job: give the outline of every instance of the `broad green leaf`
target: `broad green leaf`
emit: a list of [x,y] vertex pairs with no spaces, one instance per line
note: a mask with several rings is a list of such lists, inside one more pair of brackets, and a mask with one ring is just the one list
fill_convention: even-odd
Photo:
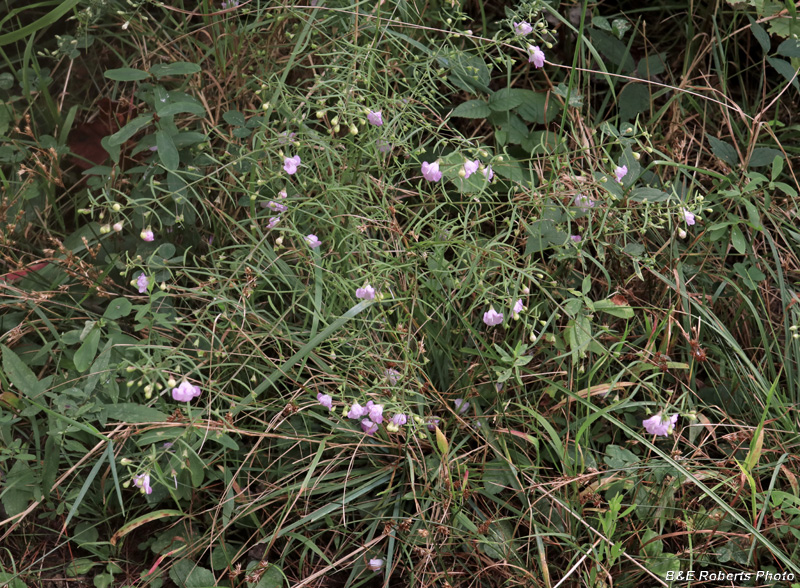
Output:
[[765,53],[769,52],[771,45],[771,43],[769,35],[763,27],[755,21],[751,15],[747,15],[749,22],[750,20],[751,31],[764,52]]
[[120,68],[105,71],[104,76],[109,79],[116,81],[128,82],[133,81],[139,81],[150,78],[150,74],[141,70],[130,68]]
[[625,43],[606,32],[596,29],[589,28],[587,31],[595,48],[602,54],[612,63],[619,68],[620,72],[626,74],[632,72],[634,68],[634,61]]
[[160,79],[167,76],[188,75],[197,73],[201,71],[201,67],[195,63],[185,62],[174,62],[176,63],[164,64],[158,64],[151,67],[149,71],[153,75]]
[[103,316],[108,319],[115,320],[129,315],[132,309],[132,304],[127,298],[119,297],[109,302]]
[[205,116],[205,109],[199,104],[183,101],[181,102],[176,102],[168,104],[161,108],[158,108],[157,112],[160,117],[167,117],[182,113],[190,113],[199,116]]
[[800,39],[794,38],[788,38],[780,44],[776,50],[777,53],[783,56],[791,58],[796,58],[800,57]]
[[483,100],[471,100],[461,104],[455,108],[451,114],[452,117],[473,118],[487,118],[492,113],[489,107]]
[[98,326],[94,326],[91,331],[87,334],[81,345],[73,357],[73,361],[78,372],[85,372],[90,366],[95,357],[99,343],[101,334],[101,330]]
[[504,88],[491,94],[489,101],[489,108],[494,111],[499,112],[505,112],[517,107],[522,103],[525,96],[524,90],[522,90],[511,88]]
[[519,90],[523,98],[522,103],[517,107],[516,111],[525,121],[541,124],[552,122],[557,115],[560,109],[560,103],[547,92],[535,92],[528,90]]
[[246,124],[246,120],[244,116],[241,112],[234,110],[224,112],[222,116],[225,122],[231,125],[244,127]]
[[495,459],[485,463],[482,477],[482,481],[485,491],[490,494],[494,495],[507,488],[511,487],[511,475],[509,471],[507,463],[503,460],[499,459]]
[[796,75],[797,71],[795,67],[788,61],[771,57],[767,57],[768,63],[782,75],[787,81],[791,81],[792,86],[800,92],[800,83]]
[[734,225],[731,229],[731,240],[734,247],[738,253],[744,255],[746,251],[746,240],[741,230],[738,225]]
[[639,61],[637,65],[637,73],[638,77],[646,79],[662,74],[666,69],[665,63],[666,59],[666,53],[659,53],[657,54],[649,55],[648,57]]
[[709,134],[708,139],[711,146],[712,152],[715,156],[731,166],[736,166],[739,162],[739,157],[734,147],[728,143],[710,135]]
[[748,163],[748,168],[760,167],[764,167],[772,164],[775,158],[778,157],[783,158],[783,153],[779,150],[771,148],[757,148],[753,150],[750,160]]
[[138,132],[147,126],[152,122],[153,114],[148,114],[142,115],[132,120],[116,133],[106,138],[109,146],[113,147],[121,145],[134,136]]
[[636,116],[646,111],[650,108],[650,94],[648,88],[645,84],[635,83],[629,83],[623,88],[618,97],[619,110],[621,120],[626,121],[634,120]]
[[634,311],[630,306],[624,305],[621,306],[617,305],[611,300],[602,300],[594,302],[593,306],[596,311],[604,312],[618,318],[629,319],[634,317]]
[[158,150],[158,155],[160,160],[166,169],[171,171],[177,169],[180,163],[180,157],[171,136],[165,131],[159,130],[156,134],[156,139]]
[[3,345],[2,348],[2,358],[3,368],[7,377],[19,392],[29,397],[33,397],[37,396],[42,392],[41,385],[33,371],[18,357],[16,353],[9,348]]
[[669,194],[655,188],[647,187],[641,187],[639,188],[635,188],[630,192],[629,199],[633,201],[642,202],[662,202],[668,200],[670,196]]
[[257,584],[252,588],[283,588],[285,585],[284,577],[281,567],[275,564],[270,564]]
[[161,423],[167,421],[168,415],[154,408],[133,403],[123,403],[115,405],[106,405],[103,410],[107,419],[125,423]]

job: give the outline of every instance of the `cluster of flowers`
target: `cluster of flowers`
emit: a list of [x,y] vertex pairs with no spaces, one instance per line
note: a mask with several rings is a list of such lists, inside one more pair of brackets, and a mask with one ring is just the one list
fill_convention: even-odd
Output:
[[[494,308],[490,306],[490,310],[484,313],[483,320],[484,323],[489,326],[495,326],[501,324],[504,319],[503,313],[496,312]],[[518,319],[520,313],[524,311],[526,308],[523,304],[522,299],[518,299],[514,304],[512,308],[512,315],[514,319]]]

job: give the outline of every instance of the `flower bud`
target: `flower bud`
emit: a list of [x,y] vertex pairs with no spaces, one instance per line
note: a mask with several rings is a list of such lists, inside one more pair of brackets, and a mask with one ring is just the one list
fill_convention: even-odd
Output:
[[123,223],[121,222],[117,222],[112,226],[113,230],[117,232],[121,232],[123,228]]
[[112,206],[112,210],[115,212],[120,212],[121,210],[121,206],[119,203],[115,202]]

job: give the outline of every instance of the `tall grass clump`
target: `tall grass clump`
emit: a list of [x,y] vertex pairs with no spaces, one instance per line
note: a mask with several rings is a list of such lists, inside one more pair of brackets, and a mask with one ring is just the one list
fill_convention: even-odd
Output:
[[524,2],[236,2],[49,1],[10,9],[0,36],[0,162],[2,241],[0,336],[0,585],[157,586],[254,588],[348,586],[588,586],[800,584],[798,453],[800,232],[797,228],[799,22],[793,4],[719,1],[706,6]]

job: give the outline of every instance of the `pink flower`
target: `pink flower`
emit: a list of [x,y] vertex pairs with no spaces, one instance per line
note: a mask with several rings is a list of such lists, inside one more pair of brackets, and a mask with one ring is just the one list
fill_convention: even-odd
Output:
[[594,206],[595,202],[591,198],[587,196],[582,194],[577,194],[574,200],[575,206],[579,208],[585,212]]
[[695,215],[687,209],[682,207],[682,211],[686,224],[690,226],[694,225],[696,222]]
[[280,217],[279,216],[277,217],[271,217],[269,222],[267,226],[268,229],[271,229],[275,227],[280,221]]
[[679,416],[677,413],[669,417],[659,412],[659,413],[643,421],[643,426],[649,434],[660,436],[667,436],[671,434]]
[[369,560],[368,567],[370,570],[376,572],[380,570],[383,564],[383,560],[381,559],[375,558]]
[[391,423],[398,427],[406,424],[407,422],[407,416],[401,413],[393,416],[391,420]]
[[304,238],[307,243],[312,249],[316,249],[317,248],[321,245],[321,241],[317,238],[317,236],[313,234],[310,234]]
[[296,173],[298,167],[301,163],[301,159],[299,155],[296,155],[292,157],[286,157],[284,160],[284,165],[283,169],[290,175],[292,175]]
[[154,241],[154,234],[152,230],[148,228],[144,230],[140,233],[140,237],[146,242],[150,242]]
[[472,162],[468,161],[464,164],[463,168],[464,172],[464,179],[468,178],[479,169],[480,163],[479,159]]
[[378,425],[374,423],[368,419],[362,419],[361,423],[362,430],[368,435],[371,436],[378,430]]
[[493,326],[501,324],[503,320],[503,313],[498,313],[491,307],[490,310],[484,313],[483,320],[485,324],[489,326]]
[[470,403],[465,401],[464,399],[454,399],[454,403],[459,414],[463,414],[469,409]]
[[182,402],[190,402],[192,399],[201,395],[201,389],[197,386],[192,385],[184,379],[178,387],[172,389],[172,396],[174,400]]
[[440,421],[440,417],[431,417],[427,422],[426,424],[429,431],[434,432],[438,426]]
[[522,22],[518,23],[514,22],[513,25],[515,35],[520,36],[525,36],[529,34],[533,31],[533,27],[527,22]]
[[435,182],[439,181],[442,177],[442,173],[439,169],[439,162],[437,161],[433,163],[423,162],[421,168],[423,177],[429,181]]
[[285,205],[278,202],[270,201],[269,201],[267,205],[270,209],[270,210],[280,212],[284,212],[288,210],[288,206]]
[[618,183],[622,184],[622,180],[624,176],[628,173],[628,169],[626,165],[616,167],[614,172],[616,180]]
[[383,139],[376,139],[376,145],[378,149],[381,153],[387,153],[392,150],[392,146],[387,140]]
[[529,56],[528,62],[534,64],[535,68],[540,68],[544,66],[545,60],[545,55],[543,51],[537,46],[529,45],[527,49]]
[[320,404],[330,410],[332,409],[332,399],[330,395],[321,393],[317,393],[317,399]]
[[145,274],[141,273],[137,280],[137,285],[140,293],[145,293],[149,285],[149,280]]
[[401,374],[395,370],[390,368],[384,371],[384,375],[389,383],[392,385],[396,385],[400,378]]
[[150,474],[138,474],[133,479],[133,485],[138,488],[140,488],[143,493],[148,495],[152,493],[152,488],[150,484]]
[[481,170],[487,181],[491,181],[494,176],[494,173],[491,166],[486,166]]
[[581,242],[582,238],[580,235],[571,235],[570,238],[573,242],[577,243]]
[[367,284],[362,288],[358,288],[356,291],[356,297],[360,299],[371,300],[375,299],[376,294],[374,288]]
[[372,404],[368,403],[368,416],[371,421],[380,425],[383,421],[383,405],[377,404]]
[[382,111],[372,111],[367,115],[367,119],[369,123],[375,126],[382,126],[383,124],[382,115]]
[[518,299],[515,303],[512,309],[512,316],[516,321],[519,317],[519,313],[525,310],[522,299]]
[[368,409],[361,407],[356,401],[351,407],[347,415],[348,418],[353,419],[357,419],[363,416],[368,413]]

